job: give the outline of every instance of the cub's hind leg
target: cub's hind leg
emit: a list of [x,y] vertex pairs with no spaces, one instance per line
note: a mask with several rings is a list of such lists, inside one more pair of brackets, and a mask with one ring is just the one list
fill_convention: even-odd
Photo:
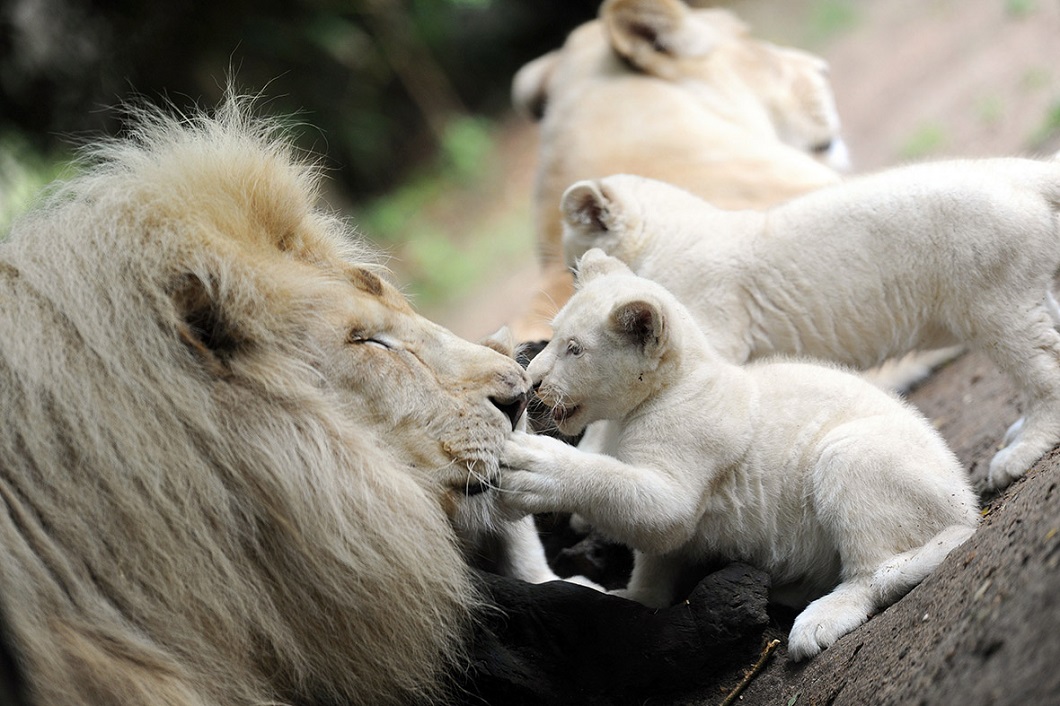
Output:
[[969,538],[976,529],[965,525],[950,525],[922,546],[890,557],[872,570],[859,571],[853,577],[843,581],[830,593],[812,602],[796,618],[789,636],[788,650],[790,658],[796,661],[812,657],[831,645],[841,637],[867,621],[870,615],[893,604],[927,577],[951,551]]
[[875,608],[870,581],[866,576],[840,583],[832,592],[812,602],[796,617],[788,638],[788,656],[795,661],[800,661],[815,656],[844,635],[867,621]]
[[796,660],[812,657],[867,620],[871,614],[893,603],[932,572],[948,553],[974,533],[978,518],[976,498],[966,480],[964,470],[943,442],[921,419],[896,411],[853,420],[836,428],[823,438],[818,463],[812,474],[813,498],[820,524],[830,538],[841,564],[841,580],[834,590],[812,602],[795,620],[789,639],[789,655]]

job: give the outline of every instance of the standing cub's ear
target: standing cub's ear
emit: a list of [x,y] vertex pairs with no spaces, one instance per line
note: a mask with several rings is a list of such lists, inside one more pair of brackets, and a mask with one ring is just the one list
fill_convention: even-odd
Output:
[[513,79],[511,91],[511,99],[514,107],[521,115],[537,122],[544,117],[547,106],[548,94],[548,84],[559,58],[560,50],[554,50],[537,58],[526,64],[517,71]]
[[642,71],[666,78],[671,74],[670,67],[676,58],[706,55],[718,41],[717,33],[707,24],[695,21],[688,7],[679,0],[607,0],[601,7],[599,15],[606,29],[612,48],[617,54]]
[[616,273],[634,274],[623,262],[616,258],[608,255],[603,251],[597,248],[589,249],[577,262],[576,269],[576,282],[580,287],[598,276]]
[[568,267],[573,267],[575,262],[590,248],[598,246],[602,237],[619,230],[621,225],[619,207],[604,190],[599,180],[582,180],[568,187],[561,199],[560,206],[563,218],[563,240],[564,258]]
[[499,353],[508,357],[515,358],[516,342],[514,336],[509,327],[505,325],[500,327],[497,331],[478,342]]
[[653,303],[643,300],[634,300],[616,306],[611,313],[611,327],[625,339],[641,348],[646,355],[653,356],[662,344],[666,333],[665,321],[661,309]]

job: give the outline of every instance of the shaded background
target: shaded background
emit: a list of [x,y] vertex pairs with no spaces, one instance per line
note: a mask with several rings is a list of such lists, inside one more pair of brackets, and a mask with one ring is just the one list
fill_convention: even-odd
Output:
[[[390,265],[420,310],[470,339],[485,335],[519,310],[534,277],[530,200],[536,128],[512,116],[508,103],[510,79],[519,66],[561,43],[570,28],[596,15],[598,0],[173,0],[161,4],[129,0],[0,0],[0,236],[43,184],[63,173],[71,145],[101,133],[121,133],[117,103],[136,96],[183,106],[215,104],[230,72],[244,89],[263,94],[263,110],[292,117],[302,147],[321,155],[329,171],[327,200],[392,255]],[[839,108],[857,171],[940,156],[1031,154],[1056,149],[1060,120],[1060,3],[1056,0],[741,0],[729,3],[761,37],[815,51],[829,59]]]

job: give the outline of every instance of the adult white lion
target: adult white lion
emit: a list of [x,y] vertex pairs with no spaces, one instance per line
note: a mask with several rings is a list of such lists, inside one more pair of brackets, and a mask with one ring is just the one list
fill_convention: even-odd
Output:
[[845,167],[846,150],[839,136],[839,120],[824,61],[811,54],[754,39],[740,20],[723,9],[690,9],[679,0],[606,0],[597,19],[573,30],[563,47],[542,56],[520,69],[513,82],[513,103],[525,113],[541,120],[539,159],[534,204],[535,228],[542,268],[540,287],[526,314],[513,327],[519,340],[549,337],[547,323],[571,293],[571,279],[562,258],[559,204],[563,191],[575,181],[618,173],[638,174],[678,185],[722,208],[764,208],[838,180],[837,173],[817,159]]
[[528,380],[514,361],[484,347],[467,343],[413,313],[339,221],[314,207],[317,177],[268,126],[250,120],[234,98],[214,118],[141,116],[131,139],[100,147],[85,174],[57,188],[39,209],[19,221],[0,255],[0,594],[35,704],[124,704],[405,703],[438,698],[446,671],[460,664],[477,597],[449,523],[491,494],[473,492],[496,474],[496,455],[522,406]]

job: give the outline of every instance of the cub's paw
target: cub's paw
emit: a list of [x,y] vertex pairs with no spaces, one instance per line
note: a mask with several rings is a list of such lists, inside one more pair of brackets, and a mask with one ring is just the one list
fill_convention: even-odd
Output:
[[562,511],[559,501],[559,493],[554,481],[546,475],[524,470],[517,467],[502,467],[499,483],[499,493],[498,500],[501,510],[510,513],[532,514],[546,512]]
[[826,601],[830,596],[826,596],[811,603],[795,620],[788,641],[788,656],[794,661],[800,661],[811,658],[833,644],[841,637],[865,622],[868,618],[867,611],[852,607],[830,605],[835,601]]
[[986,487],[990,490],[1002,490],[1026,473],[1030,468],[1048,449],[1042,449],[1018,441],[1014,444],[1007,446],[996,453],[990,461]]

